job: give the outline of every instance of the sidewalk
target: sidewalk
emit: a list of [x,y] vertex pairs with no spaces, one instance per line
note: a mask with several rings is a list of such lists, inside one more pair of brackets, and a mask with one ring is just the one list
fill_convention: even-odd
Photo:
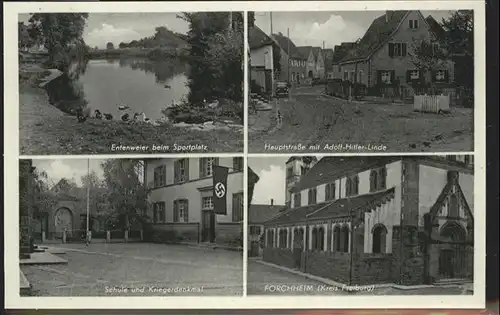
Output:
[[297,275],[326,284],[326,285],[338,287],[345,291],[352,293],[360,293],[359,287],[372,287],[375,289],[394,289],[402,291],[406,291],[426,289],[443,288],[441,289],[452,288],[461,288],[464,295],[465,294],[473,294],[473,284],[469,283],[461,285],[452,284],[448,285],[414,285],[410,286],[400,285],[392,283],[380,284],[354,285],[350,286],[330,279],[325,278],[302,272],[298,270],[285,267],[270,263],[260,260],[252,260],[258,263],[272,267]]

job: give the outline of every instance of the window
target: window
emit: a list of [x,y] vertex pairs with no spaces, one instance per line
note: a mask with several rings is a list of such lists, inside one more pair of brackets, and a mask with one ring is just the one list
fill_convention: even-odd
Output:
[[324,234],[325,236],[324,228],[322,227],[314,227],[312,231],[312,250],[321,251],[325,250],[324,249]]
[[386,188],[386,169],[387,168],[383,167],[378,169],[370,171],[370,192],[372,192],[382,190]]
[[356,175],[348,178],[347,177],[346,184],[346,197],[357,195],[359,192],[359,177]]
[[363,82],[363,70],[359,70],[358,75],[357,82]]
[[308,194],[308,204],[311,205],[316,204],[317,195],[317,191],[316,188],[311,188],[313,189],[309,189]]
[[212,210],[214,207],[213,200],[212,196],[202,197],[202,209],[205,210]]
[[341,242],[340,246],[341,245],[340,251],[345,253],[349,252],[349,229],[347,226],[343,226],[341,229],[341,236],[340,238]]
[[335,198],[335,183],[330,183],[325,186],[325,199],[326,201],[330,200],[334,200]]
[[412,29],[418,29],[419,25],[419,20],[409,20],[409,28]]
[[164,223],[165,221],[165,202],[156,202],[158,203],[153,203],[153,222],[156,223]]
[[407,56],[407,44],[405,43],[389,43],[388,46],[389,47],[388,50],[389,55],[391,58],[396,57],[403,57]]
[[233,170],[234,172],[238,172],[243,170],[243,157],[236,157],[234,158],[233,159]]
[[187,159],[180,159],[174,162],[174,181],[175,183],[179,183],[187,181],[189,178],[189,160]]
[[301,196],[300,192],[294,194],[294,208],[296,207],[300,207],[301,205]]
[[448,217],[453,218],[459,218],[459,210],[458,199],[456,195],[457,194],[454,194],[450,196],[448,212]]
[[344,72],[344,81],[350,80],[349,79],[349,73],[346,69]]
[[287,229],[281,229],[279,232],[279,248],[287,248],[288,233]]
[[252,235],[260,235],[261,233],[261,227],[259,226],[250,226],[249,228],[251,236]]
[[372,233],[373,235],[373,240],[372,253],[385,253],[386,245],[386,240],[387,230],[384,225],[378,225],[375,226]]
[[165,186],[166,184],[166,169],[165,165],[163,165],[156,167],[154,170],[154,187],[158,187]]
[[174,203],[174,222],[178,222],[187,223],[188,221],[188,200],[183,199],[185,200],[175,200]]
[[200,178],[208,177],[213,175],[213,167],[214,165],[218,165],[218,158],[200,158]]
[[389,71],[381,71],[380,74],[381,83],[386,84],[391,84],[392,80],[391,79],[391,72]]
[[409,78],[412,80],[418,80],[420,77],[420,71],[418,70],[410,70],[409,73],[410,71]]
[[340,252],[341,250],[341,231],[339,226],[335,226],[333,232],[333,250],[336,251]]
[[268,230],[267,231],[267,238],[266,242],[268,247],[273,247],[274,245],[274,230],[270,229]]
[[434,81],[448,81],[448,71],[446,70],[438,70],[434,72]]
[[232,221],[235,222],[239,222],[243,221],[243,193],[235,193],[237,194],[233,194],[232,201]]

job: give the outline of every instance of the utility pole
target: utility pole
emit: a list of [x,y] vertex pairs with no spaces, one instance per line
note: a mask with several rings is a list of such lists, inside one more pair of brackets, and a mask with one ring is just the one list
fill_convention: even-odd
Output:
[[88,164],[87,181],[87,202],[86,229],[86,243],[87,247],[90,241],[90,231],[89,227],[90,211],[89,203],[90,195],[90,159],[88,159],[87,164]]
[[[271,65],[272,63],[271,72],[271,94],[274,98],[275,92],[274,83],[275,77],[274,79],[275,74],[274,71],[274,61],[273,50],[271,50]],[[272,16],[272,12],[269,12],[270,16],[270,29],[271,39],[273,35],[273,25]]]
[[290,51],[290,41],[289,28],[287,28],[287,51],[288,59],[287,57],[288,62],[287,69],[287,80],[290,85],[290,64],[291,60]]
[[231,10],[229,13],[229,29],[231,30],[233,26],[233,14]]

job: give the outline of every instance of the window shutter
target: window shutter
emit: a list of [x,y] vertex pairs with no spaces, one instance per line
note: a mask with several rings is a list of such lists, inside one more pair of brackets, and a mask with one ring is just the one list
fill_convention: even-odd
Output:
[[436,71],[432,70],[431,73],[431,81],[434,82],[436,81]]
[[185,158],[185,181],[189,181],[190,178],[189,173],[189,158]]
[[403,43],[401,44],[402,48],[402,55],[404,58],[407,54],[407,44],[405,43]]
[[444,72],[444,80],[445,82],[449,82],[449,72],[450,71],[446,70]]
[[214,158],[214,163],[213,161],[214,164],[212,165],[217,165],[218,167],[219,163],[219,158]]
[[378,85],[382,84],[382,75],[381,77],[382,72],[379,70],[377,70],[377,84],[380,84]]
[[409,84],[412,80],[411,77],[411,70],[407,70],[406,73],[406,80]]
[[189,222],[189,200],[185,199],[187,200],[184,200],[185,206],[185,222]]
[[174,222],[178,222],[178,203],[177,205],[178,201],[176,200],[174,200],[173,205],[173,218]]
[[419,25],[419,20],[414,20],[414,28],[417,29],[418,29]]
[[199,161],[199,173],[200,178],[203,178],[205,176],[204,163],[204,158],[200,158]]
[[174,181],[176,184],[179,180],[179,163],[178,161],[174,161]]
[[393,58],[394,56],[394,43],[389,43],[388,47],[389,49],[389,57]]

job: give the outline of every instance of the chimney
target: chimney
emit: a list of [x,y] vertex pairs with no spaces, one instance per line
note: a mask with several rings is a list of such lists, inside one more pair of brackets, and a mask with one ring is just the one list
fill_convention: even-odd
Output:
[[274,199],[271,199],[270,203],[272,207],[274,204]]
[[388,23],[391,17],[392,13],[392,11],[387,10],[385,14],[385,19],[386,23]]

